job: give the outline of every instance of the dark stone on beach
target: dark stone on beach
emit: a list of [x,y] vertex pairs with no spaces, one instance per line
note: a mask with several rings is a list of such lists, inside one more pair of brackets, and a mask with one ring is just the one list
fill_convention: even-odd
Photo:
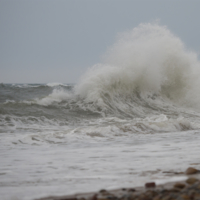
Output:
[[113,195],[111,196],[107,196],[106,199],[111,200],[116,200],[117,198]]
[[159,192],[162,194],[168,194],[169,192],[169,190],[167,189],[163,189]]
[[127,190],[129,191],[127,192],[133,192],[137,191],[133,188],[131,188]]
[[145,187],[148,188],[156,187],[156,186],[155,182],[150,182],[148,183],[147,184],[146,182]]
[[161,198],[161,196],[159,195],[154,198],[152,199],[155,200],[160,200]]
[[193,198],[194,197],[196,199],[200,199],[200,194],[194,194]]
[[181,174],[184,174],[184,172],[180,172],[168,171],[163,171],[162,173],[177,174],[177,175]]
[[60,200],[77,200],[77,198],[63,198]]
[[180,189],[178,188],[173,188],[169,190],[170,192],[175,193],[180,192]]
[[155,191],[153,190],[149,190],[145,192],[145,195],[152,198],[158,195],[159,194]]
[[195,174],[199,172],[200,171],[192,167],[189,167],[186,171],[185,173],[188,175],[193,174]]
[[[200,181],[196,178],[200,176],[196,176],[195,178],[193,177],[188,178],[185,182],[180,182],[168,184],[166,185],[156,186],[155,182],[150,182],[145,184],[145,189],[144,187],[132,188],[123,188],[117,191],[111,191],[103,189],[99,191],[99,193],[94,194],[94,193],[87,196],[79,196],[79,197],[75,195],[66,197],[50,197],[39,199],[42,200],[200,200]],[[188,168],[185,173],[195,173],[199,172],[199,170],[192,168]]]
[[162,200],[169,200],[173,199],[172,195],[170,194],[167,195],[163,197],[162,196]]
[[149,200],[150,198],[144,194],[140,194],[137,199],[142,200]]
[[185,184],[181,183],[177,183],[174,185],[174,189],[175,188],[183,189],[185,186]]
[[107,190],[103,189],[98,192],[103,193],[107,192]]
[[129,199],[130,196],[126,194],[123,195],[118,199],[122,200]]
[[94,194],[91,199],[92,200],[97,200],[97,194]]
[[189,177],[186,181],[186,183],[191,184],[189,185],[193,184],[198,181],[198,179],[191,177],[190,179]]
[[99,193],[103,196],[115,196],[111,194],[111,193],[104,189],[100,190]]

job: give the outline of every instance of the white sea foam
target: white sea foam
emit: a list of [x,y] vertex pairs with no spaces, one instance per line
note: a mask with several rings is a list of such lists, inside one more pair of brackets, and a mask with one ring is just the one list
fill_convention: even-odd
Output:
[[61,101],[65,101],[71,97],[71,94],[68,92],[62,89],[54,89],[52,93],[46,97],[39,99],[35,99],[35,101],[37,104],[47,106],[53,103],[54,102],[60,103]]
[[69,91],[68,93],[67,91],[60,88],[61,89],[53,89],[52,93],[51,93],[48,95],[42,98],[37,98],[30,100],[23,100],[18,102],[16,101],[11,101],[7,100],[5,103],[5,104],[12,103],[24,103],[30,105],[36,104],[39,105],[46,106],[50,105],[54,103],[59,103],[63,101],[65,101],[71,99],[72,95]]
[[15,103],[17,102],[14,100],[6,100],[4,103],[4,104]]
[[36,88],[42,86],[39,84],[12,84],[13,87],[20,88]]
[[16,132],[25,130],[29,130],[30,134],[23,135],[17,134],[10,142],[10,137],[8,143],[21,144],[19,143],[28,144],[36,144],[40,145],[43,143],[61,143],[65,144],[71,141],[85,140],[86,141],[95,138],[96,141],[106,141],[109,139],[114,139],[117,137],[131,137],[135,134],[150,134],[172,132],[176,132],[196,130],[200,129],[199,123],[192,122],[185,118],[181,117],[174,119],[162,114],[145,118],[144,119],[140,118],[125,120],[113,117],[96,119],[90,120],[84,120],[78,125],[74,126],[69,122],[63,119],[49,119],[43,116],[39,117],[30,116],[26,117],[19,117],[12,115],[0,115],[0,131],[6,130],[6,132]]
[[87,72],[82,78],[80,82],[76,87],[76,94],[80,96],[86,102],[92,102],[94,103],[103,109],[107,109],[108,105],[106,99],[110,102],[115,109],[124,109],[125,105],[135,98],[138,95],[144,99],[148,97],[154,97],[159,96],[170,101],[188,106],[197,107],[196,102],[200,100],[199,84],[200,66],[195,53],[187,50],[181,40],[170,32],[166,27],[148,23],[149,24],[142,24],[130,31],[120,34],[115,44],[110,48],[108,50],[105,56],[105,63],[95,65],[87,71]]
[[64,86],[68,86],[68,84],[58,83],[59,82],[54,82],[52,83],[47,83],[46,85],[50,87],[61,86],[59,85]]

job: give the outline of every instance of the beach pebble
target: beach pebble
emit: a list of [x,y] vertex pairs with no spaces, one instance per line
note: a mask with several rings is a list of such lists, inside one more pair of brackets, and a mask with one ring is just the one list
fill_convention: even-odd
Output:
[[146,183],[145,186],[147,188],[156,187],[156,186],[155,182],[148,182],[150,183]]
[[107,192],[107,190],[103,189],[98,192],[103,193]]
[[111,193],[104,189],[100,190],[99,193],[103,196],[113,196]]
[[189,196],[185,194],[181,195],[181,197],[185,200],[190,200],[190,196]]
[[154,198],[152,199],[155,200],[161,200],[161,197],[159,195]]
[[97,194],[94,194],[91,199],[92,200],[97,200]]
[[[77,200],[77,198],[65,198],[68,200]],[[47,200],[48,200],[48,199],[47,198]],[[50,200],[51,200],[51,199],[50,198]],[[54,200],[54,199],[53,198],[53,200]]]
[[200,194],[197,193],[194,195],[195,199],[200,199]]
[[188,178],[186,181],[186,183],[191,184],[193,184],[198,181],[198,179],[191,177],[192,178]]
[[189,167],[186,171],[185,173],[188,175],[198,173],[200,171],[192,167]]
[[172,188],[168,191],[175,193],[180,192],[180,189],[178,188]]
[[177,183],[174,185],[174,189],[175,188],[183,189],[185,186],[185,184],[181,183]]
[[154,197],[158,195],[158,193],[156,191],[152,190],[147,190],[149,191],[145,192],[145,195],[149,197]]

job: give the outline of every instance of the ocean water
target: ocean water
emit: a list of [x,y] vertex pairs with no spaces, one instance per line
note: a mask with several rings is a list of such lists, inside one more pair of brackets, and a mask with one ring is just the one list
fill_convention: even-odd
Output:
[[155,24],[142,24],[130,31],[119,34],[114,45],[108,49],[101,63],[89,68],[77,84],[52,83],[42,84],[0,84],[0,200],[26,200],[53,195],[66,195],[81,192],[90,192],[105,188],[109,189],[140,186],[149,181],[155,181],[159,183],[176,180],[184,180],[185,176],[165,172],[180,172],[191,166],[200,168],[200,64],[196,53],[188,50],[180,39],[169,31],[166,27]]

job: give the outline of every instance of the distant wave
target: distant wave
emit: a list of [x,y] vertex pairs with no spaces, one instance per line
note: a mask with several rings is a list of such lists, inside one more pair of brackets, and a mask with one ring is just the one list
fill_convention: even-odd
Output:
[[22,88],[31,88],[46,87],[55,87],[59,86],[70,87],[73,85],[71,84],[55,83],[39,84],[13,84],[15,83],[11,84],[8,84],[0,83],[0,87],[7,87]]
[[17,100],[19,101],[13,100],[7,100],[2,104],[26,104],[31,105],[36,104],[46,106],[51,105],[53,103],[60,103],[60,102],[69,100],[71,96],[71,93],[66,91],[62,89],[54,89],[52,93],[42,98],[35,98],[31,100]]
[[51,83],[47,83],[46,85],[50,87],[61,86],[70,86],[70,84],[56,83],[57,82],[53,83],[55,82]]
[[71,97],[71,96],[70,92],[64,91],[66,90],[58,89],[54,89],[52,93],[47,96],[43,98],[38,99],[40,98],[35,99],[35,103],[37,104],[46,106],[51,105],[51,104],[57,102],[55,103],[60,103],[60,102],[69,100]]

